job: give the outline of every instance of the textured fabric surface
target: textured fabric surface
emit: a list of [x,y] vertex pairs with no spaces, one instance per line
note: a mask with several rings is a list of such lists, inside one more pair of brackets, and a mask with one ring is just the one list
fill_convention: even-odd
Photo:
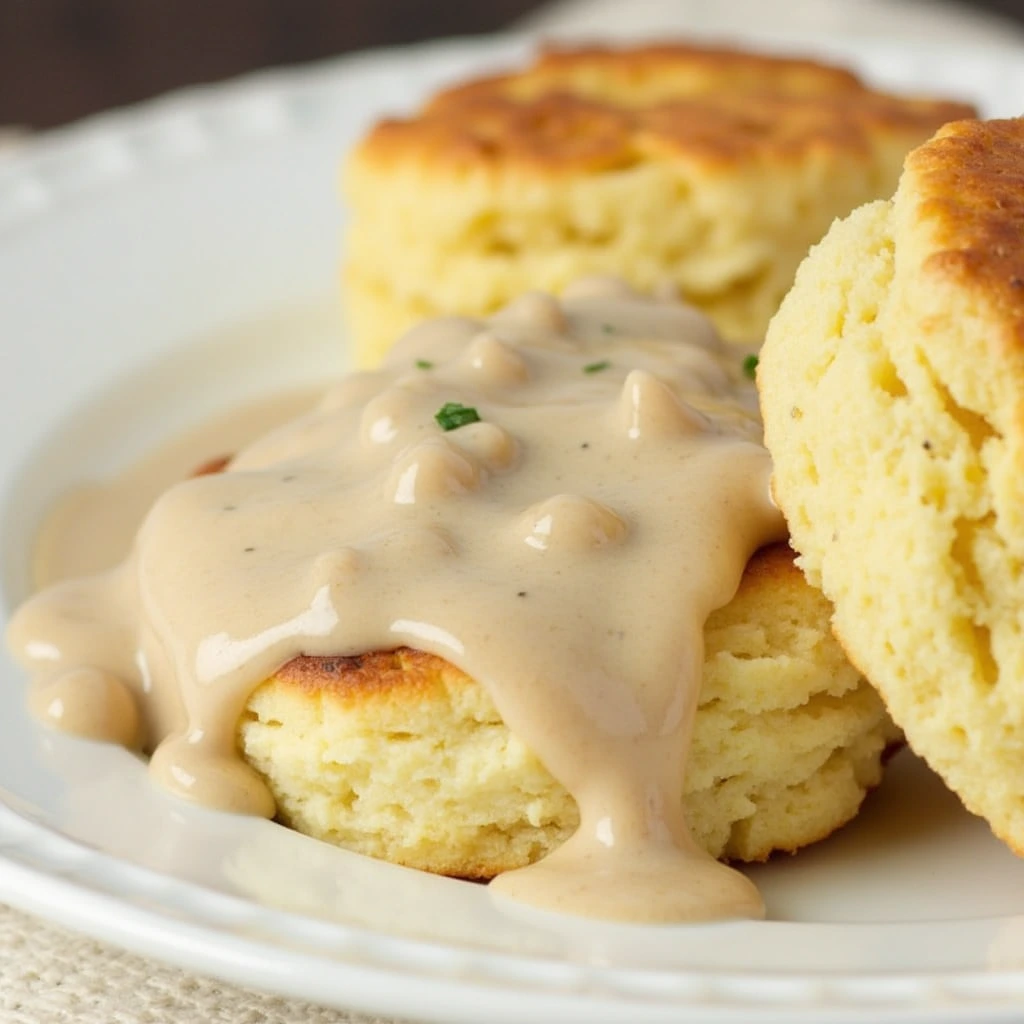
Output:
[[160,965],[46,923],[15,910],[0,905],[0,1023],[9,1024],[225,1024],[395,1024],[392,1020],[324,1009],[301,1001],[272,997]]

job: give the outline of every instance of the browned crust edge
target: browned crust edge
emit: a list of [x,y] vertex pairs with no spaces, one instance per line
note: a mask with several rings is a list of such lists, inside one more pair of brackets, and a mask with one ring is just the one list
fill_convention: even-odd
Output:
[[945,286],[962,289],[985,304],[993,321],[1001,329],[1008,351],[1024,354],[1024,118],[983,120],[960,120],[946,125],[928,142],[915,149],[906,159],[904,188],[911,186],[907,197],[915,204],[917,219],[928,227],[931,250],[921,270],[940,279]]
[[[871,136],[908,132],[908,148],[947,122],[976,115],[973,105],[945,99],[902,96],[872,89],[849,70],[800,57],[786,57],[719,47],[665,44],[623,49],[592,47],[547,50],[524,69],[470,80],[438,93],[415,116],[380,120],[357,148],[357,159],[377,168],[418,158],[424,167],[518,169],[547,174],[612,170],[671,155],[711,164],[734,163],[772,155],[781,160],[824,151],[867,153]],[[650,86],[650,99],[641,102],[635,93]],[[604,84],[597,93],[587,83],[597,80]],[[609,97],[618,89],[623,95],[621,102]]]

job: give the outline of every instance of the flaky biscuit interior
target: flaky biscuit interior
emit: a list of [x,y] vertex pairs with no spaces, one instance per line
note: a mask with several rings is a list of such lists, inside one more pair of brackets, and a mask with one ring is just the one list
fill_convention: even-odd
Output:
[[[277,800],[281,819],[304,833],[392,862],[459,877],[485,878],[534,861],[563,842],[579,823],[575,802],[518,737],[508,732],[485,688],[440,658],[404,649],[345,659],[298,659],[253,693],[238,734],[243,755],[267,780]],[[716,856],[750,862],[821,839],[855,815],[867,791],[879,782],[884,751],[899,738],[877,696],[845,659],[828,630],[829,605],[801,579],[787,548],[778,545],[755,555],[735,600],[712,616],[706,628],[705,679],[686,778],[685,808],[697,841]]]
[[964,801],[1018,851],[1024,851],[1024,711],[1019,685],[1024,672],[1024,224],[1024,120],[952,123],[910,156],[894,200],[867,205],[836,226],[807,259],[768,334],[758,372],[767,441],[775,462],[774,488],[805,570],[835,604],[835,628],[851,658],[877,686],[908,740]]

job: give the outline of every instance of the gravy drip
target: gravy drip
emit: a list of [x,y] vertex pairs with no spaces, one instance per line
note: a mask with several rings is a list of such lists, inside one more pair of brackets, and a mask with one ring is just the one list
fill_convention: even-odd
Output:
[[210,459],[211,452],[234,453],[257,437],[307,411],[323,391],[303,390],[257,399],[215,417],[161,445],[112,479],[79,485],[62,496],[46,516],[34,546],[32,564],[33,589],[38,590],[65,579],[96,573],[114,566],[128,556],[134,536],[150,507],[163,491],[187,477]]
[[[581,824],[576,834],[550,857],[494,880],[494,889],[527,903],[594,916],[638,921],[677,921],[764,914],[754,885],[696,848],[682,815],[682,787],[703,662],[703,625],[709,613],[730,600],[755,549],[785,536],[783,520],[769,498],[770,458],[761,444],[754,389],[701,314],[672,300],[643,298],[613,279],[586,279],[567,291],[561,302],[537,292],[525,295],[488,321],[449,317],[423,324],[400,340],[382,369],[352,375],[333,388],[312,411],[242,450],[224,473],[185,480],[168,489],[149,510],[127,560],[109,572],[55,584],[23,604],[9,626],[9,644],[35,677],[30,701],[38,714],[63,728],[153,751],[149,771],[175,793],[225,810],[272,816],[275,803],[260,777],[238,757],[235,730],[254,687],[297,654],[345,656],[406,645],[447,658],[488,688],[507,726],[527,744],[578,801]],[[449,401],[477,410],[479,420],[445,432],[434,415]]]

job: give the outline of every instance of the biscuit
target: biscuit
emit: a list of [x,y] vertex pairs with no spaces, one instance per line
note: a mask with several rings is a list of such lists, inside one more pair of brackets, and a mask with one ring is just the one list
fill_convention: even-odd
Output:
[[1024,565],[1024,120],[951,123],[910,155],[893,200],[867,205],[836,225],[806,260],[769,331],[758,372],[767,443],[775,459],[774,488],[807,575],[835,604],[835,629],[850,657],[875,684],[912,747],[940,774],[970,810],[985,817],[997,835],[1024,854]]
[[807,61],[677,45],[618,50],[596,48],[546,51],[525,71],[478,80],[439,94],[413,117],[381,121],[353,151],[345,169],[344,189],[351,215],[344,274],[346,311],[359,364],[374,365],[394,339],[410,324],[438,314],[486,315],[529,288],[559,292],[574,279],[592,273],[616,273],[646,292],[669,286],[710,315],[725,338],[758,343],[808,247],[822,236],[833,219],[870,199],[885,197],[894,189],[904,154],[945,122],[973,113],[963,104],[892,96],[870,89],[848,71]]
[[[567,838],[579,822],[575,802],[532,753],[504,726],[486,690],[453,666],[430,654],[403,649],[355,658],[299,658],[287,665],[251,695],[238,732],[239,749],[271,786],[282,821],[303,832],[359,852],[417,868],[461,877],[484,878],[535,861]],[[826,836],[855,815],[867,791],[879,782],[884,752],[899,738],[877,695],[848,663],[828,630],[828,602],[804,582],[786,546],[778,545],[755,554],[734,601],[711,616],[706,627],[705,678],[686,778],[686,809],[695,838],[714,855],[744,861],[763,860],[774,850],[792,850]]]

